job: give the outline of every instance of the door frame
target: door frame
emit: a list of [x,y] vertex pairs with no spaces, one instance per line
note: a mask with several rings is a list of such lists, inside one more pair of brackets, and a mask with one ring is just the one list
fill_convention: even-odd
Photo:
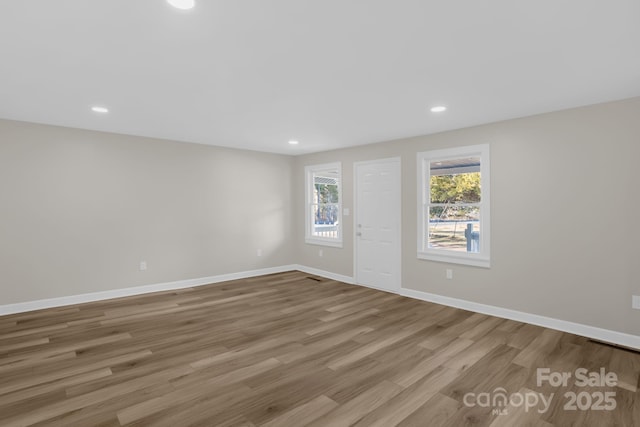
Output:
[[[401,290],[402,264],[402,164],[401,157],[394,157],[371,160],[359,161],[353,163],[353,186],[354,190],[353,197],[353,278],[355,284],[383,291],[399,294]],[[397,163],[398,169],[398,204],[397,208],[398,212],[398,219],[397,242],[395,246],[396,258],[395,262],[397,267],[395,276],[393,289],[383,289],[360,283],[358,276],[358,241],[356,233],[358,232],[357,226],[358,214],[358,167],[368,165],[377,164],[380,163]]]

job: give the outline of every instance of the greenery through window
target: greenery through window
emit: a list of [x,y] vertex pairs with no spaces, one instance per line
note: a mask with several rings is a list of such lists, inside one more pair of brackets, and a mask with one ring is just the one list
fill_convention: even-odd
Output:
[[421,258],[488,266],[489,245],[485,240],[489,228],[488,213],[489,209],[488,198],[488,174],[488,146],[475,146],[456,149],[419,153],[419,157],[422,161],[421,179],[422,183],[422,196],[419,245],[418,251]]
[[480,161],[478,157],[449,160],[445,162],[437,161],[430,163],[430,195],[428,240],[429,247],[468,252],[478,252],[479,228],[478,224],[480,214],[479,203],[481,199],[481,176],[479,171]]

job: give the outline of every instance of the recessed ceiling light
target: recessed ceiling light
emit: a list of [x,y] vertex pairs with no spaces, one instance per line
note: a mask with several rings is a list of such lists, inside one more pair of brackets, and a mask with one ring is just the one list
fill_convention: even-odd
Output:
[[91,109],[93,112],[105,114],[104,113],[109,113],[109,109],[105,107],[101,106],[95,106],[91,107]]
[[167,0],[168,3],[172,6],[178,9],[184,10],[188,10],[193,8],[195,5],[195,0]]
[[435,113],[447,111],[447,107],[443,106],[435,106],[431,108],[430,111]]
[[297,145],[300,143],[296,140],[291,140],[287,142],[291,145]]

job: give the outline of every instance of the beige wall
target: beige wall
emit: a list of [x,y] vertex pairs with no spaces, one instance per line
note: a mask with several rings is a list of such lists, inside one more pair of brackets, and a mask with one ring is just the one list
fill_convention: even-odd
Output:
[[[292,157],[119,135],[0,120],[0,305],[56,297],[195,278],[289,264],[293,258],[291,234]],[[143,272],[138,269],[140,260],[148,261],[148,270]],[[256,249],[263,249],[263,257],[257,257]]]
[[[295,163],[296,263],[348,276],[353,276],[353,217],[344,217],[344,248],[323,247],[324,257],[318,257],[318,246],[304,244],[303,202],[304,198],[303,171],[305,165],[343,161],[343,205],[353,211],[353,162],[372,159],[400,156],[402,163],[402,287],[589,325],[640,335],[640,311],[631,309],[631,294],[640,294],[640,147],[640,97],[629,100],[558,112],[444,133],[297,157]],[[417,236],[416,153],[426,150],[483,143],[491,145],[491,224],[492,228],[491,269],[486,269],[420,260],[416,257]],[[445,268],[453,268],[454,280],[445,280]]]
[[[339,161],[343,162],[343,205],[353,211],[353,161],[399,156],[402,160],[402,286],[408,288],[585,324],[640,335],[640,311],[631,309],[631,294],[640,294],[640,241],[638,177],[640,154],[640,97],[629,100],[564,111],[444,133],[297,157],[290,157],[152,139],[0,120],[0,305],[26,301],[202,277],[296,263],[348,276],[353,276],[353,217],[345,217],[344,248],[323,247],[324,257],[318,257],[318,246],[304,244],[304,165]],[[483,143],[491,144],[492,182],[492,267],[488,270],[416,259],[416,153],[425,150]],[[445,268],[454,269],[454,280],[445,280]],[[137,266],[144,259],[150,268],[142,273]],[[255,256],[260,247],[264,257]]]

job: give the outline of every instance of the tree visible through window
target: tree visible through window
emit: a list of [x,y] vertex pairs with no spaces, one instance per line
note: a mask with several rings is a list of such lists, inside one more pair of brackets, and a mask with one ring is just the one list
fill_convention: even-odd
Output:
[[468,252],[479,252],[479,224],[481,193],[480,157],[473,157],[450,160],[445,163],[441,161],[431,162],[430,167],[430,196],[428,240],[429,247]]
[[317,236],[335,238],[339,237],[337,227],[339,223],[338,216],[338,205],[339,201],[338,190],[338,181],[336,177],[318,175],[314,174],[314,196],[315,202],[313,207],[314,215],[314,220],[313,235]]
[[421,192],[421,208],[419,228],[418,253],[419,258],[489,267],[489,147],[485,145],[443,150],[437,150],[418,154],[420,168]]
[[307,202],[306,239],[308,243],[325,244],[334,246],[340,245],[342,240],[340,199],[341,189],[341,168],[339,163],[325,165],[309,166],[306,169],[307,180],[306,197]]

